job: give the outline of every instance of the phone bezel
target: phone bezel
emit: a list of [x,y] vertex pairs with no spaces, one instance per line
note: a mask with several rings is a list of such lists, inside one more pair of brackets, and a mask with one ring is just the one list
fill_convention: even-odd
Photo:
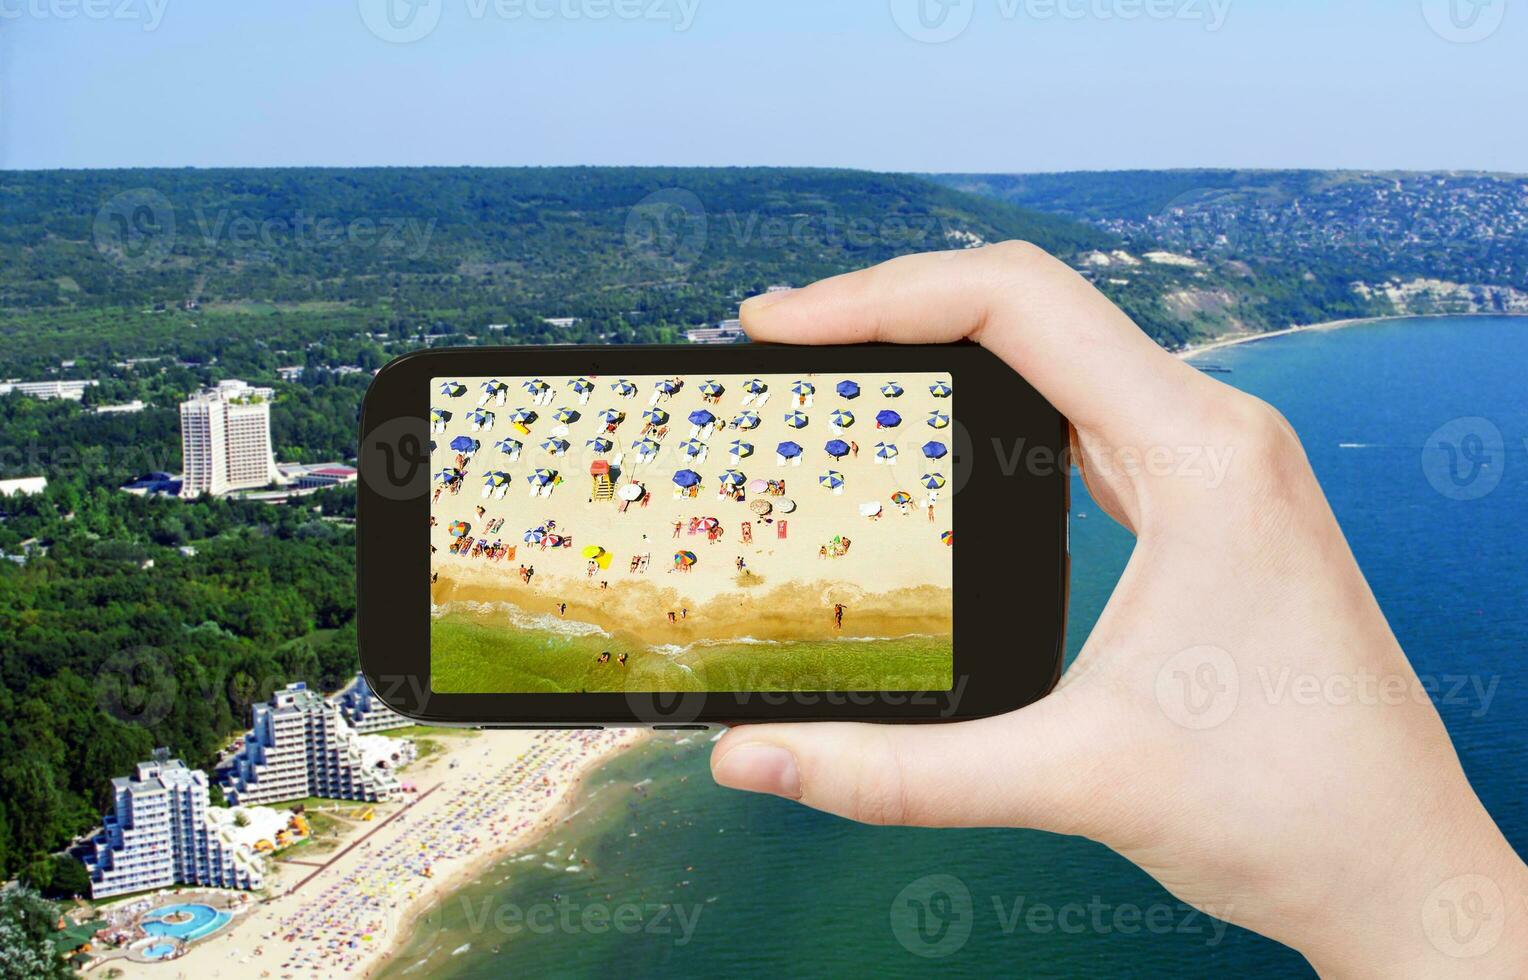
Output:
[[[374,378],[362,405],[357,512],[357,612],[361,666],[376,695],[389,707],[421,722],[519,727],[678,725],[780,720],[943,721],[989,716],[1018,708],[1047,694],[1059,677],[1064,651],[1068,582],[1069,442],[1067,421],[1012,369],[977,344],[922,346],[878,344],[837,346],[735,345],[480,347],[416,351],[389,362]],[[951,429],[953,457],[965,457],[947,468],[953,497],[954,688],[948,692],[717,692],[677,695],[602,693],[444,694],[430,689],[428,514],[431,488],[428,473],[400,478],[391,468],[406,440],[427,447],[433,381],[448,377],[799,374],[891,377],[930,370],[950,373],[956,393]]]

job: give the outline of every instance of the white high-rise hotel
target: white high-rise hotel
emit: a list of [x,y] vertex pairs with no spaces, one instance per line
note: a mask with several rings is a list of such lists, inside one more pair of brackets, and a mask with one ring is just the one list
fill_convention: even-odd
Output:
[[226,836],[226,832],[210,819],[208,779],[203,771],[189,769],[160,749],[152,760],[137,765],[134,777],[119,777],[112,780],[113,809],[103,817],[103,826],[83,859],[92,884],[92,896],[98,898],[166,887],[179,883],[228,888],[257,889],[263,884],[259,859]]
[[194,498],[204,493],[216,495],[239,489],[261,488],[282,479],[275,463],[270,434],[270,403],[273,397],[273,389],[251,386],[241,380],[220,381],[215,387],[200,390],[180,405],[184,470],[181,497]]
[[298,682],[274,693],[269,703],[254,706],[252,729],[237,752],[220,768],[219,778],[230,804],[251,805],[294,800],[312,796],[335,799],[377,801],[397,798],[402,786],[389,770],[366,766],[354,733],[338,706]]

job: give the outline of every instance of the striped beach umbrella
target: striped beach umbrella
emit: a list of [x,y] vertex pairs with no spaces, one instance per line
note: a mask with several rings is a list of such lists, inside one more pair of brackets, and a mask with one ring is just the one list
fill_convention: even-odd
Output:
[[857,398],[860,393],[860,386],[855,382],[850,380],[846,380],[838,383],[836,387],[836,391],[838,395],[846,399],[850,399]]
[[740,486],[748,481],[744,473],[734,469],[730,469],[721,474],[720,479],[723,484],[729,486]]
[[448,533],[454,537],[463,537],[470,532],[471,527],[469,523],[465,521],[455,521],[448,528]]
[[666,424],[670,417],[666,411],[656,408],[650,408],[643,411],[643,417],[646,422],[651,424],[660,426]]
[[804,396],[813,395],[816,389],[813,383],[803,380],[798,380],[793,384],[791,389],[793,393],[799,396]]
[[925,473],[919,480],[926,489],[935,490],[942,488],[946,484],[946,480],[944,476],[937,472]]
[[740,458],[751,456],[754,451],[754,445],[743,440],[734,440],[729,447],[732,454]]
[[845,479],[842,473],[830,470],[819,477],[819,484],[829,489],[837,489],[845,486]]
[[473,424],[482,427],[488,427],[492,426],[495,420],[495,413],[484,409],[477,409],[468,414],[468,420]]
[[636,444],[635,449],[639,456],[650,457],[656,455],[660,448],[660,444],[654,440],[650,439],[642,439]]
[[675,566],[681,568],[688,568],[694,565],[698,560],[696,554],[690,551],[680,551],[675,553],[674,558]]
[[896,445],[889,443],[881,442],[876,444],[875,448],[877,458],[889,460],[894,459],[899,455],[899,450]]
[[523,425],[528,425],[536,421],[538,414],[533,410],[522,408],[516,408],[510,417],[512,422]]
[[436,408],[431,409],[431,417],[433,422],[443,424],[447,422],[451,419],[452,415],[447,409]]
[[523,389],[534,396],[539,395],[549,389],[549,385],[543,380],[538,378],[525,381],[522,385]]
[[510,475],[502,471],[492,471],[485,474],[485,485],[492,487],[498,487],[509,483],[511,479]]
[[899,426],[901,422],[901,417],[899,413],[891,410],[883,410],[877,413],[876,420],[877,426],[884,428],[893,428]]
[[557,476],[557,471],[552,469],[538,468],[528,478],[529,482],[536,486],[546,486],[552,484],[555,480]]
[[845,428],[853,425],[855,420],[854,414],[850,411],[843,409],[837,409],[832,412],[830,416],[830,423],[836,427]]
[[757,427],[760,423],[760,417],[756,412],[750,411],[743,411],[738,414],[732,422],[738,428],[746,430],[750,430]]
[[602,454],[610,452],[614,445],[612,440],[603,436],[598,436],[586,442],[586,447],[590,449],[597,454]]
[[696,457],[703,453],[707,448],[706,444],[696,439],[690,439],[680,443],[680,448],[688,457]]
[[466,386],[458,381],[444,381],[440,387],[440,393],[449,397],[459,397],[466,392]]
[[448,484],[459,480],[462,476],[462,471],[452,468],[448,468],[438,472],[435,477],[437,481],[443,484]]
[[803,413],[795,411],[787,412],[784,419],[787,426],[798,429],[803,428],[808,424],[808,417]]
[[950,420],[950,415],[937,411],[931,411],[926,421],[929,426],[936,429],[942,429],[948,427]]
[[565,453],[571,445],[566,439],[558,437],[552,437],[541,444],[541,448],[549,453],[556,454]]
[[569,386],[573,388],[574,392],[578,394],[585,394],[593,391],[595,386],[593,382],[586,377],[569,380]]
[[700,386],[700,390],[703,395],[710,397],[716,397],[724,394],[724,386],[713,380],[708,380]]
[[570,424],[576,421],[579,417],[579,413],[575,410],[568,408],[560,408],[554,414],[554,419],[558,422],[564,424]]
[[777,449],[777,454],[787,459],[795,458],[801,456],[803,450],[799,444],[791,441],[786,441],[778,444]]
[[900,397],[903,393],[904,389],[897,382],[890,381],[881,386],[881,392],[886,397],[893,398]]
[[715,415],[709,411],[704,409],[699,409],[690,413],[688,417],[689,422],[693,425],[702,427],[714,423],[716,419]]
[[698,485],[700,482],[700,477],[695,471],[688,469],[683,469],[676,472],[673,477],[673,482],[678,486],[682,488],[686,488]]
[[638,389],[633,383],[626,379],[620,379],[611,384],[611,388],[619,397],[628,398],[635,396]]
[[941,533],[940,539],[942,543],[948,546],[952,546],[953,536],[953,532],[948,530]]
[[937,398],[944,398],[949,397],[952,393],[952,389],[951,385],[945,382],[937,382],[929,386],[930,393]]
[[758,395],[768,390],[768,385],[760,379],[754,378],[745,383],[744,388],[746,393]]
[[898,506],[904,506],[911,503],[913,498],[908,492],[899,490],[893,493],[890,498],[892,503]]
[[840,459],[847,455],[850,451],[849,445],[842,440],[834,439],[826,443],[824,448],[827,454],[836,459]]
[[535,527],[526,531],[523,537],[524,541],[531,544],[539,544],[546,536],[546,532],[544,528],[540,527]]
[[655,389],[661,393],[671,395],[680,389],[680,382],[672,379],[662,379],[655,384]]
[[612,408],[607,408],[599,413],[597,417],[605,424],[610,425],[618,424],[625,414]]
[[497,379],[493,379],[484,382],[480,385],[485,397],[493,397],[507,391],[509,385]]
[[452,440],[450,447],[453,451],[466,454],[475,453],[480,447],[480,443],[478,440],[465,435],[461,435]]
[[930,459],[939,459],[944,457],[947,453],[947,447],[943,443],[935,441],[931,441],[922,445],[922,451],[925,456]]
[[518,453],[523,450],[523,443],[513,439],[505,438],[496,443],[495,446],[498,450],[507,455],[512,455]]

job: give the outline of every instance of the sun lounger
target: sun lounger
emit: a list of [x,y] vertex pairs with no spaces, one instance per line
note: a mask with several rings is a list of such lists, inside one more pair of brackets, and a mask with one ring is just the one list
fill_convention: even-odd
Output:
[[741,401],[741,406],[745,407],[749,406],[756,396],[752,393],[745,393]]
[[755,408],[761,409],[766,405],[770,398],[772,393],[767,391],[759,395]]

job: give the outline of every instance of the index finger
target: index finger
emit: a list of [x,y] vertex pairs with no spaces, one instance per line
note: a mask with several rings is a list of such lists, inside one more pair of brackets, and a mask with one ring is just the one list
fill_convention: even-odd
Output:
[[755,340],[799,344],[834,344],[879,341],[898,343],[943,343],[969,337],[991,350],[1022,375],[1078,427],[1113,429],[1130,420],[1156,418],[1180,398],[1185,388],[1204,382],[1204,377],[1152,341],[1123,312],[1066,265],[1031,244],[1014,242],[974,249],[910,255],[794,290],[751,297],[741,307],[742,328]]

